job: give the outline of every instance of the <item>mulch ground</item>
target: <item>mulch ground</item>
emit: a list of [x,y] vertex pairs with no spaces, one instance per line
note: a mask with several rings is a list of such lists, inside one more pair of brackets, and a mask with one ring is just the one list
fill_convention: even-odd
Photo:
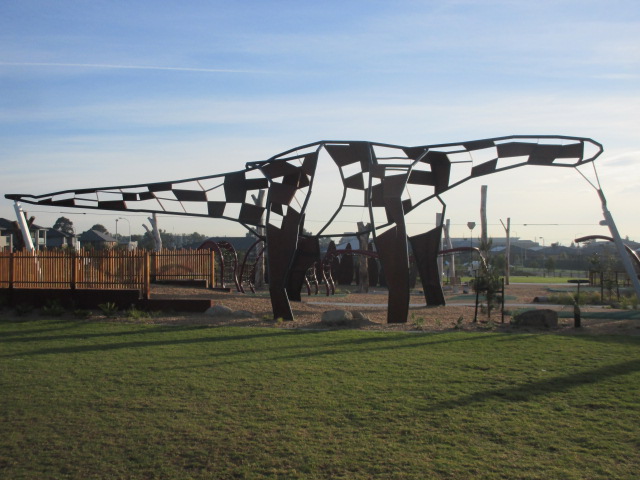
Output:
[[[387,323],[387,293],[385,289],[371,289],[369,293],[343,293],[327,296],[321,288],[318,295],[303,295],[302,302],[292,302],[295,321],[274,321],[268,293],[246,294],[220,292],[199,288],[188,288],[164,285],[154,286],[151,298],[194,298],[212,299],[215,304],[226,306],[235,312],[244,311],[243,315],[214,316],[203,314],[172,314],[165,312],[153,316],[148,322],[164,324],[195,324],[217,326],[223,325],[322,329],[327,328],[320,320],[323,312],[336,309],[362,312],[368,318],[350,327],[369,330],[400,331],[429,331],[433,332],[456,330],[499,331],[528,331],[511,325],[511,313],[524,309],[541,308],[552,308],[558,311],[573,312],[573,306],[552,307],[532,302],[536,298],[550,295],[549,286],[515,284],[506,287],[505,296],[506,302],[504,324],[499,311],[494,311],[490,320],[484,312],[478,311],[477,322],[473,322],[475,311],[474,303],[475,297],[471,292],[464,292],[460,286],[456,291],[446,290],[447,305],[439,307],[426,307],[424,297],[418,292],[412,294],[409,318],[406,323]],[[613,334],[640,335],[640,320],[620,319],[621,310],[598,307],[582,307],[583,315],[589,312],[610,313],[610,318],[582,318],[582,329],[574,328],[574,318],[559,318],[559,328],[552,330],[557,333],[578,334]],[[574,291],[569,286],[566,291]],[[352,286],[354,292],[358,287]]]
[[[231,315],[218,315],[172,311],[168,307],[147,315],[132,315],[122,312],[108,317],[98,310],[92,311],[88,319],[101,321],[146,323],[170,325],[243,326],[281,328],[328,329],[320,320],[325,311],[340,309],[363,313],[364,319],[350,324],[348,328],[385,331],[415,331],[438,332],[463,330],[472,331],[547,332],[570,334],[587,334],[640,335],[640,319],[637,311],[632,312],[604,307],[583,307],[582,328],[574,329],[573,306],[556,306],[534,303],[535,297],[545,297],[560,290],[573,291],[569,286],[552,286],[529,284],[514,284],[506,287],[505,296],[506,305],[504,319],[499,310],[492,312],[491,319],[480,309],[475,322],[475,295],[459,287],[455,290],[445,290],[447,305],[438,307],[426,307],[423,295],[418,291],[412,293],[408,321],[404,323],[387,323],[387,291],[380,288],[371,289],[369,293],[355,293],[357,287],[353,285],[348,293],[343,286],[337,295],[327,296],[322,288],[317,296],[303,294],[301,302],[291,302],[295,320],[291,321],[274,320],[269,297],[267,291],[246,294],[216,291],[203,288],[166,285],[152,285],[151,299],[192,299],[211,300],[214,305],[221,305],[229,308],[235,313]],[[525,329],[511,325],[512,313],[533,308],[550,308],[563,313],[568,318],[559,318],[559,327],[553,330]],[[0,316],[5,321],[25,321],[41,317],[37,309],[26,315],[18,316],[16,312],[5,308]],[[588,318],[588,313],[597,312],[597,318]],[[65,317],[76,318],[72,313],[66,312]]]

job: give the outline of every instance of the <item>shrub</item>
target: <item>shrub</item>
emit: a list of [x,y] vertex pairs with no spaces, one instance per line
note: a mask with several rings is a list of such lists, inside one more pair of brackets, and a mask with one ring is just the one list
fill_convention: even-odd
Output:
[[99,304],[98,306],[101,311],[108,317],[110,317],[115,316],[118,310],[118,308],[116,304],[112,302],[105,302],[107,303]]
[[41,315],[54,316],[60,316],[65,313],[64,307],[60,304],[58,300],[50,300],[52,301],[47,301],[46,305],[42,307],[41,311]]
[[146,319],[151,317],[151,314],[149,312],[142,310],[138,310],[133,304],[128,311],[127,309],[127,318],[133,320],[137,320]]
[[90,310],[82,309],[75,309],[73,312],[74,317],[81,319],[85,319],[89,318],[92,314]]
[[23,316],[28,314],[32,312],[33,310],[33,306],[29,304],[23,303],[21,303],[15,307],[15,311],[18,316]]

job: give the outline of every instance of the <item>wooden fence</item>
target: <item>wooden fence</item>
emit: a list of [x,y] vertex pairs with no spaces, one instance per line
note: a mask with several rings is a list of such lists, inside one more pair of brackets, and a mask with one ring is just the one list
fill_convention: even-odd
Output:
[[32,253],[25,250],[16,253],[0,252],[0,288],[35,288],[90,289],[139,289],[144,297],[148,299],[151,281],[182,280],[204,280],[213,286],[214,278],[214,259],[213,252],[198,250],[163,251],[159,252],[108,250],[82,250],[75,252],[67,252],[63,250],[45,250]]

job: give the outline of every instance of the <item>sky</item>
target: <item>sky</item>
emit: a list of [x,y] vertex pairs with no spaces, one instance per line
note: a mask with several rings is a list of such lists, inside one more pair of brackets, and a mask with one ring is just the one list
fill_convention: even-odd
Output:
[[[640,4],[635,0],[554,0],[334,1],[310,2],[290,1],[35,1],[0,1],[0,217],[15,219],[12,201],[3,198],[5,193],[39,194],[68,189],[174,180],[239,170],[249,161],[263,160],[292,147],[320,140],[365,140],[407,146],[457,142],[506,135],[568,135],[593,138],[606,149],[594,166],[621,236],[640,242]],[[480,222],[480,188],[488,185],[487,211],[490,237],[504,237],[501,221],[511,220],[511,235],[548,245],[556,241],[568,246],[576,236],[609,233],[599,222],[604,217],[596,190],[575,170],[528,166],[472,180],[446,193],[445,198],[452,237],[479,236],[479,227],[470,232],[466,222]],[[143,233],[144,214],[24,206],[41,226],[51,226],[60,215],[71,219],[79,232],[99,222],[113,233],[119,217],[120,233]],[[199,232],[208,236],[245,235],[243,227],[228,221],[160,216],[160,228],[176,233]],[[594,182],[594,171],[591,165],[582,172]]]

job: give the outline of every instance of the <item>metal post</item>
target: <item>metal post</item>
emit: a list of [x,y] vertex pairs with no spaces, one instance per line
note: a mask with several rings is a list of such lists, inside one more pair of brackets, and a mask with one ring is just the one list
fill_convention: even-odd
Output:
[[35,249],[30,234],[28,224],[25,217],[19,202],[15,201],[14,204],[14,208],[17,218],[18,224],[20,228],[24,243],[25,247],[29,252],[34,253]]
[[635,291],[637,297],[640,299],[640,281],[636,272],[626,251],[623,243],[612,216],[607,207],[606,199],[602,190],[598,189],[598,193],[601,200],[604,218],[613,238],[621,260],[624,267],[630,279]]

